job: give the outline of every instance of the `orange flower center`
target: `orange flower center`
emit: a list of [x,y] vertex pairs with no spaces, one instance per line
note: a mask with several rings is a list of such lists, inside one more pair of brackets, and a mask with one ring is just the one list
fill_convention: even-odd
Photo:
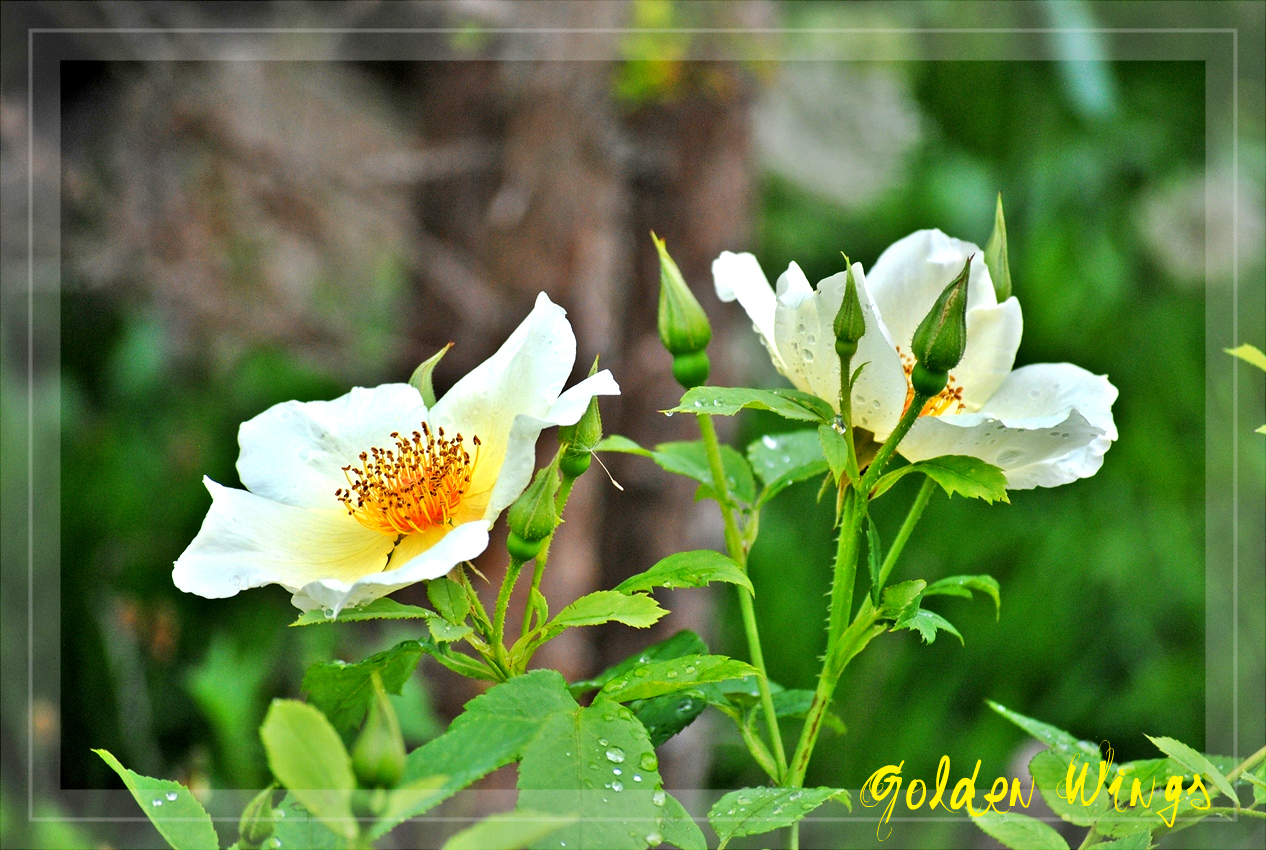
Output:
[[[929,399],[920,412],[920,416],[937,416],[947,413],[959,413],[966,408],[962,400],[963,390],[957,383],[951,372],[946,387],[939,394]],[[915,394],[911,381],[911,374],[916,362],[912,353],[904,350],[900,345],[895,348],[900,358],[907,381],[907,394],[902,410],[903,415],[912,402]]]
[[408,440],[395,431],[390,436],[396,441],[394,449],[373,448],[360,454],[361,467],[343,466],[350,487],[336,490],[336,496],[359,523],[370,529],[390,534],[408,534],[451,523],[464,495],[470,486],[481,443],[477,435],[472,437],[474,456],[467,452],[461,433],[450,439],[441,427],[434,436],[426,423],[421,423],[422,432],[414,431]]

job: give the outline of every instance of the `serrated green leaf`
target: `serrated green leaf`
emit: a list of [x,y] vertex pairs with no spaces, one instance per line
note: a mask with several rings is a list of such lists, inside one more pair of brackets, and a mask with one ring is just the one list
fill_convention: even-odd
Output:
[[693,722],[709,706],[709,700],[702,690],[693,689],[630,702],[628,706],[645,728],[653,746],[657,748]]
[[608,622],[618,622],[637,628],[647,628],[668,613],[649,596],[641,593],[628,595],[612,590],[602,590],[583,596],[561,610],[545,627],[543,640],[549,640],[566,629],[573,627],[598,625]]
[[[287,794],[275,809],[274,830],[271,838],[276,839],[280,848],[305,848],[305,850],[343,850],[348,847],[347,840],[332,831],[300,805],[293,795]],[[264,848],[271,846],[265,842]]]
[[629,657],[607,669],[591,679],[579,681],[569,686],[571,694],[577,697],[589,691],[600,688],[613,678],[631,670],[635,667],[656,660],[664,660],[693,654],[704,655],[710,653],[706,643],[692,630],[681,630],[666,640],[653,644],[635,655]]
[[720,415],[733,415],[741,409],[748,408],[770,411],[788,419],[798,421],[829,422],[835,414],[831,405],[811,394],[789,389],[764,389],[700,386],[687,391],[677,406],[666,412]]
[[712,655],[690,655],[672,659],[655,661],[636,666],[630,671],[612,679],[601,688],[601,695],[617,702],[645,699],[694,687],[701,684],[720,682],[759,674],[751,665],[724,656]]
[[[654,450],[644,448],[633,441],[618,435],[613,435],[602,439],[593,450],[634,454],[650,458],[666,471],[682,475],[698,482],[705,488],[704,497],[715,498],[712,488],[713,478],[705,447],[701,441],[670,442],[657,445]],[[722,445],[720,451],[723,467],[731,494],[744,504],[751,504],[755,497],[755,484],[750,467],[742,455],[731,447]]]
[[830,424],[819,425],[818,432],[819,446],[828,465],[834,479],[838,483],[843,477],[848,467],[848,449],[845,437],[841,434]]
[[828,468],[815,430],[804,430],[774,435],[766,435],[752,442],[747,449],[747,456],[755,474],[765,485],[759,497],[761,503],[766,502],[790,485],[825,473]]
[[1000,469],[974,457],[963,455],[945,455],[909,464],[887,473],[880,478],[872,494],[873,499],[885,492],[903,476],[916,472],[925,474],[937,483],[951,496],[957,493],[969,498],[979,498],[991,503],[998,501],[1009,502],[1006,492],[1007,481],[1005,475]]
[[172,848],[176,850],[219,850],[218,838],[210,817],[188,789],[176,782],[144,776],[125,767],[106,749],[93,750],[118,774],[142,810]]
[[1100,757],[1100,749],[1096,744],[1078,739],[1066,731],[1026,716],[1007,708],[996,702],[987,699],[988,706],[996,712],[1054,750],[1065,753],[1077,753],[1097,759]]
[[535,670],[497,685],[470,701],[445,733],[408,754],[401,786],[438,777],[443,780],[432,795],[394,795],[387,811],[373,828],[372,837],[379,837],[405,818],[418,816],[448,797],[496,769],[517,760],[551,716],[578,708],[561,675],[551,670]]
[[661,587],[669,588],[702,587],[712,582],[724,582],[738,585],[746,589],[749,593],[754,592],[750,580],[732,559],[713,550],[696,550],[676,553],[661,560],[650,569],[627,579],[618,585],[614,590],[626,594]]
[[995,603],[996,613],[996,620],[1000,613],[1000,590],[998,582],[990,575],[957,575],[941,579],[928,586],[924,591],[923,596],[946,595],[972,598],[972,590],[980,591],[989,595]]
[[674,796],[666,795],[661,831],[664,842],[683,850],[707,850],[706,838],[696,822]]
[[961,644],[965,644],[962,636],[954,626],[937,613],[921,608],[911,612],[907,613],[898,618],[892,627],[892,631],[903,630],[917,631],[925,644],[933,643],[938,630],[944,630],[959,638]]
[[358,730],[374,697],[371,675],[377,671],[388,693],[399,694],[404,683],[413,673],[423,652],[423,646],[416,640],[406,640],[388,650],[374,654],[359,663],[348,663],[340,661],[318,663],[310,667],[305,674],[301,688],[308,694],[310,703],[320,709],[343,738],[348,739]]
[[987,812],[972,819],[984,832],[1011,850],[1069,850],[1069,844],[1055,829],[1043,822],[1027,815],[1009,812]]
[[926,583],[922,580],[911,580],[887,587],[883,592],[879,615],[883,619],[897,620],[904,616],[911,615],[918,610],[919,602],[926,587]]
[[525,809],[491,815],[480,822],[452,836],[443,846],[443,850],[524,850],[561,829],[576,822],[580,817],[579,813],[561,814],[538,812]]
[[438,613],[451,624],[458,625],[464,622],[470,611],[471,607],[470,601],[461,585],[449,578],[443,577],[430,581],[426,586],[428,598]]
[[1258,780],[1253,783],[1254,787],[1253,792],[1254,805],[1266,802],[1266,761],[1252,774]]
[[1228,353],[1251,364],[1266,372],[1266,354],[1252,344],[1244,344],[1234,349],[1223,349]]
[[1151,835],[1149,831],[1144,830],[1132,834],[1123,838],[1095,844],[1090,846],[1087,850],[1147,850],[1151,845]]
[[742,789],[725,794],[708,812],[709,821],[720,840],[720,848],[724,848],[733,838],[764,833],[794,824],[838,794],[837,788],[786,788],[758,787]]
[[1182,742],[1172,738],[1162,736],[1154,737],[1147,735],[1146,737],[1160,750],[1193,773],[1198,773],[1207,777],[1220,792],[1232,800],[1239,800],[1230,783],[1218,768],[1204,755]]
[[667,799],[657,767],[659,763],[644,729],[628,709],[598,696],[591,706],[552,715],[535,741],[524,752],[518,775],[519,805],[542,812],[584,812],[584,819],[551,835],[548,842],[538,842],[535,846],[644,850],[648,843],[658,844],[661,839],[660,822]]
[[435,406],[436,400],[432,378],[434,369],[453,345],[451,341],[429,358],[422,362],[410,377],[409,384],[415,387],[422,396],[425,406],[429,409]]
[[445,619],[437,617],[427,621],[428,629],[432,637],[437,644],[450,643],[460,640],[473,633],[473,628],[468,625],[455,625]]
[[[667,472],[683,475],[699,482],[705,488],[704,495],[714,499],[712,471],[703,441],[687,441],[658,444],[650,457]],[[741,454],[728,445],[721,445],[719,449],[727,486],[732,496],[745,504],[751,504],[755,499],[755,484],[750,466]]]
[[353,622],[380,619],[430,619],[436,616],[435,612],[420,607],[402,604],[384,596],[363,607],[345,609],[335,618],[327,617],[322,610],[316,609],[305,612],[290,626],[303,626],[339,622]]
[[292,700],[276,699],[271,705],[260,730],[270,768],[277,779],[303,806],[330,829],[349,840],[357,835],[358,827],[350,808],[352,792],[357,788],[350,757],[337,731],[315,706]]

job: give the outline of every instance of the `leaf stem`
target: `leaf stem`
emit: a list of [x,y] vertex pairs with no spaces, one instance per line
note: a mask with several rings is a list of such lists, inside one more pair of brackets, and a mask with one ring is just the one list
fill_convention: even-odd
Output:
[[935,482],[930,478],[926,477],[905,519],[885,557],[880,569],[878,585],[882,590],[900,555],[935,490]]
[[[753,596],[742,588],[737,588],[742,619],[752,663],[761,673],[757,680],[764,719],[769,732],[780,781],[785,777],[787,766],[786,755],[768,681],[754,608]],[[735,519],[714,424],[709,414],[699,414],[697,418],[713,478],[713,484],[724,523],[727,548],[731,557],[745,574],[747,573],[747,550]]]

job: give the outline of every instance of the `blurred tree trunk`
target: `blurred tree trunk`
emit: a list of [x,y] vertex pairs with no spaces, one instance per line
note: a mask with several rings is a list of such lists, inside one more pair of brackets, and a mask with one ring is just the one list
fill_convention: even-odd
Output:
[[[699,438],[692,419],[659,415],[681,395],[656,332],[658,264],[648,231],[660,234],[713,319],[714,380],[727,380],[725,351],[731,319],[720,317],[711,287],[710,262],[722,250],[747,243],[752,176],[747,109],[750,89],[740,68],[718,63],[680,64],[662,69],[675,87],[634,103],[613,95],[619,65],[602,61],[499,62],[461,61],[420,64],[416,80],[422,136],[427,147],[487,142],[497,151],[495,168],[425,185],[418,199],[423,236],[417,258],[422,277],[415,327],[418,359],[452,339],[461,339],[436,373],[441,388],[490,353],[527,311],[539,290],[567,309],[579,342],[575,378],[583,377],[596,355],[617,377],[623,394],[602,401],[605,432],[625,435],[643,444]],[[614,488],[597,464],[576,484],[551,553],[543,587],[555,608],[646,568],[676,550],[724,545],[715,506],[692,503],[693,486],[639,458],[607,459],[624,491]],[[620,628],[573,630],[541,650],[540,664],[558,667],[570,679],[590,674],[679,629],[691,627],[711,639],[712,604],[707,592],[685,592],[667,601],[674,613],[647,635]],[[707,767],[696,746],[690,759],[672,759],[670,746],[665,768],[670,787],[700,787]],[[610,26],[611,7],[574,3],[571,25]],[[441,690],[450,713],[471,696],[470,684],[451,676]],[[489,572],[491,594],[504,567],[504,548],[494,543],[482,564],[502,563]],[[541,459],[551,456],[555,446],[547,435],[540,445]]]

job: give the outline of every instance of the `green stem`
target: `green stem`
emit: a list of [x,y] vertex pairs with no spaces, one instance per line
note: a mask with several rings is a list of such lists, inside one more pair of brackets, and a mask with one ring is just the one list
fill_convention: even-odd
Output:
[[505,622],[510,598],[519,575],[525,562],[512,556],[498,595],[493,624],[493,650],[499,662],[508,672],[511,668],[510,659],[504,643]]
[[847,662],[873,637],[870,630],[880,615],[868,598],[864,599],[857,615],[847,629],[841,628],[850,613],[860,538],[867,500],[891,455],[914,423],[927,399],[917,392],[897,425],[879,449],[852,499],[847,499],[833,574],[831,613],[826,652],[813,699],[789,768],[787,787],[801,787],[823,719]]
[[878,583],[881,590],[884,586],[913,530],[920,518],[922,513],[934,492],[936,484],[930,477],[925,479],[908,513],[881,566]]
[[1077,849],[1078,850],[1091,846],[1092,841],[1098,837],[1098,834],[1095,827],[1092,825],[1081,843]]
[[1266,759],[1266,746],[1263,747],[1251,755],[1227,774],[1226,777],[1229,782],[1233,782],[1245,772],[1254,768],[1258,764]]
[[810,708],[806,715],[805,724],[789,769],[787,787],[801,788],[823,719],[841,675],[849,662],[873,636],[872,629],[879,617],[879,612],[866,596],[863,600],[857,616],[833,647],[829,647]]
[[[780,778],[785,775],[787,767],[786,755],[772,699],[755,615],[752,595],[742,588],[736,588],[751,661],[760,673],[757,680],[763,712]],[[710,415],[701,413],[697,417],[724,523],[727,548],[731,557],[746,574],[747,570],[747,554],[742,535],[734,518],[716,431]]]
[[[539,591],[552,540],[557,531],[557,528],[544,541],[540,551],[536,557],[531,586],[531,591]],[[556,514],[561,517],[576,479],[564,474],[561,480],[559,491],[556,495]],[[532,593],[528,592],[528,607],[525,612],[521,633],[521,637],[526,637],[530,630]]]

